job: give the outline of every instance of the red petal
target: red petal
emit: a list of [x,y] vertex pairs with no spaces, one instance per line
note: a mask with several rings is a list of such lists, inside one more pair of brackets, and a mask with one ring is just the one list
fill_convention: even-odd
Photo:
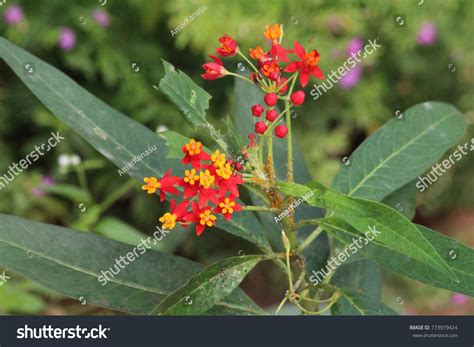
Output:
[[307,84],[309,80],[310,75],[309,71],[302,71],[300,75],[300,82],[302,87],[304,88]]
[[305,52],[304,48],[300,45],[298,41],[295,41],[294,44],[295,51],[298,56],[302,59],[304,58]]
[[205,227],[204,225],[198,224],[196,226],[196,233],[198,237],[203,231],[204,231]]
[[301,67],[301,62],[293,62],[286,66],[284,70],[286,72],[293,72],[298,71]]
[[316,67],[313,67],[311,72],[313,76],[314,76],[319,79],[324,79],[324,75],[322,71],[321,71],[319,67],[315,66]]
[[223,66],[223,63],[221,59],[215,56],[211,55],[208,56],[215,61],[215,62],[221,66]]

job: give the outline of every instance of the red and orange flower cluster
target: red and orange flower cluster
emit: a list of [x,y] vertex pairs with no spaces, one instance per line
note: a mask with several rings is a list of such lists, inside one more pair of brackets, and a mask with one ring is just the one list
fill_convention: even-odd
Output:
[[170,198],[171,211],[164,214],[159,220],[162,224],[163,229],[173,229],[177,223],[186,226],[191,223],[196,223],[196,232],[199,236],[206,227],[211,227],[215,225],[217,218],[216,214],[222,214],[226,220],[230,220],[234,212],[241,211],[242,207],[235,201],[239,194],[238,185],[245,183],[238,172],[239,164],[227,159],[226,155],[217,150],[211,155],[205,152],[201,143],[192,139],[181,148],[185,156],[182,160],[182,164],[191,164],[192,168],[186,169],[183,177],[172,176],[169,169],[161,179],[150,177],[143,178],[145,183],[142,187],[149,195],[159,191],[161,201],[165,200],[168,194],[180,195],[179,186],[183,192],[183,200],[178,204]]
[[[307,84],[311,75],[319,79],[324,79],[324,75],[318,66],[320,56],[317,50],[306,51],[298,41],[294,41],[294,49],[286,49],[281,44],[283,33],[282,25],[274,24],[267,27],[263,34],[271,46],[266,52],[261,46],[249,49],[250,58],[257,61],[257,67],[242,54],[236,41],[227,34],[219,38],[220,47],[216,49],[217,54],[223,57],[232,57],[238,54],[250,64],[254,71],[250,73],[249,80],[258,86],[265,94],[264,100],[267,107],[264,121],[256,121],[255,126],[255,132],[262,135],[273,128],[277,137],[284,138],[289,130],[285,124],[275,126],[284,114],[278,115],[275,107],[279,99],[291,101],[291,106],[299,106],[304,103],[305,95],[303,90],[293,91],[294,82],[289,89],[290,79],[296,79],[299,74],[300,85],[303,89]],[[225,69],[221,59],[211,55],[214,62],[203,64],[205,73],[201,75],[204,79],[212,80],[234,74]],[[259,118],[265,110],[262,105],[258,104],[251,107],[252,115]],[[290,54],[296,55],[296,59],[291,62],[288,56]],[[282,73],[290,73],[291,76],[284,77]],[[287,64],[284,68],[282,64]]]

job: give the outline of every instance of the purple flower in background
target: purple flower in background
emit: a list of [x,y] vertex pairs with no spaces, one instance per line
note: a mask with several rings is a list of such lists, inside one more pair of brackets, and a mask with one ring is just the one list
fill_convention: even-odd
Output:
[[109,26],[110,24],[110,18],[108,14],[105,10],[100,9],[96,9],[98,10],[93,11],[92,16],[97,23],[101,26],[105,28]]
[[469,299],[467,296],[459,293],[454,293],[451,299],[452,304],[456,306],[462,306],[468,303]]
[[345,76],[343,76],[340,80],[340,84],[343,89],[349,89],[357,85],[361,77],[362,73],[362,68],[360,65],[356,65],[356,66],[348,71]]
[[22,21],[23,17],[23,13],[22,8],[18,5],[13,5],[11,6],[10,6],[6,9],[4,14],[4,18],[7,24],[12,25],[16,24]]
[[355,37],[357,38],[353,38],[349,43],[346,49],[348,57],[349,55],[350,57],[352,53],[356,54],[358,51],[362,50],[363,46],[363,41],[361,38]]
[[429,22],[424,22],[421,26],[419,31],[418,32],[416,40],[418,44],[423,46],[427,45],[431,45],[435,43],[437,38],[437,32],[436,28],[434,24]]
[[35,187],[31,189],[31,193],[36,196],[44,196],[45,194],[45,192],[40,188],[43,187],[50,186],[55,184],[56,183],[55,179],[51,176],[44,176],[41,181],[41,187]]
[[71,29],[67,27],[62,27],[60,31],[59,44],[59,45],[63,50],[68,51],[72,50],[75,46],[76,42],[76,36],[75,32]]

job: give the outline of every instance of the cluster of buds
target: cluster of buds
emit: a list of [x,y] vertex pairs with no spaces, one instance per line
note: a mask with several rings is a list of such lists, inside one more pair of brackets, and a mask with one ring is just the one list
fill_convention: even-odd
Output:
[[[314,50],[306,51],[298,41],[294,41],[293,50],[282,47],[283,27],[279,24],[274,24],[266,27],[264,35],[270,46],[269,50],[265,50],[260,46],[250,48],[249,53],[250,59],[257,61],[256,65],[242,53],[236,41],[227,34],[219,38],[220,47],[216,48],[216,53],[223,57],[231,57],[239,55],[247,61],[253,70],[247,77],[230,72],[226,70],[221,59],[215,56],[209,56],[215,61],[203,65],[205,73],[201,75],[204,79],[212,80],[231,75],[244,79],[260,88],[265,93],[264,100],[266,109],[260,104],[251,106],[251,114],[258,119],[265,111],[265,120],[257,120],[255,124],[255,133],[262,135],[273,129],[276,137],[285,138],[288,132],[288,127],[284,124],[278,125],[283,117],[284,112],[290,112],[290,107],[303,105],[305,98],[305,94],[303,90],[292,91],[299,75],[300,87],[304,88],[307,84],[311,75],[324,80],[324,76],[318,65],[320,58],[318,51]],[[291,104],[279,115],[276,107],[279,100],[287,101]],[[291,62],[289,56],[295,55],[296,59]],[[289,74],[284,77],[284,73]]]
[[179,187],[183,191],[182,200],[179,204],[170,198],[171,211],[164,214],[159,220],[162,224],[162,229],[173,229],[177,223],[186,226],[192,223],[196,223],[196,232],[198,236],[208,227],[214,227],[219,213],[227,220],[230,220],[234,212],[242,211],[242,207],[235,201],[239,195],[238,185],[244,183],[242,176],[238,172],[241,167],[240,163],[227,159],[225,154],[217,150],[211,155],[204,150],[201,143],[191,139],[182,149],[184,156],[182,164],[190,164],[193,168],[186,169],[183,177],[172,176],[169,169],[162,178],[150,177],[143,178],[145,183],[141,188],[149,194],[153,194],[159,191],[161,201],[167,200],[167,194],[180,195]]

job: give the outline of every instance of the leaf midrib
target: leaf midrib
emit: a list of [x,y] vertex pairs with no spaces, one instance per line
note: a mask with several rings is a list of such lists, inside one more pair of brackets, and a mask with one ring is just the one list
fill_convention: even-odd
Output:
[[447,119],[451,117],[457,113],[453,112],[442,118],[437,122],[427,128],[411,140],[405,144],[382,161],[367,175],[360,181],[358,185],[351,190],[347,195],[351,196],[354,193],[370,178],[378,171],[380,167],[384,165],[389,161],[396,155],[403,151],[406,147],[412,145],[412,143],[416,141],[427,133],[432,131],[434,127],[436,127]]

